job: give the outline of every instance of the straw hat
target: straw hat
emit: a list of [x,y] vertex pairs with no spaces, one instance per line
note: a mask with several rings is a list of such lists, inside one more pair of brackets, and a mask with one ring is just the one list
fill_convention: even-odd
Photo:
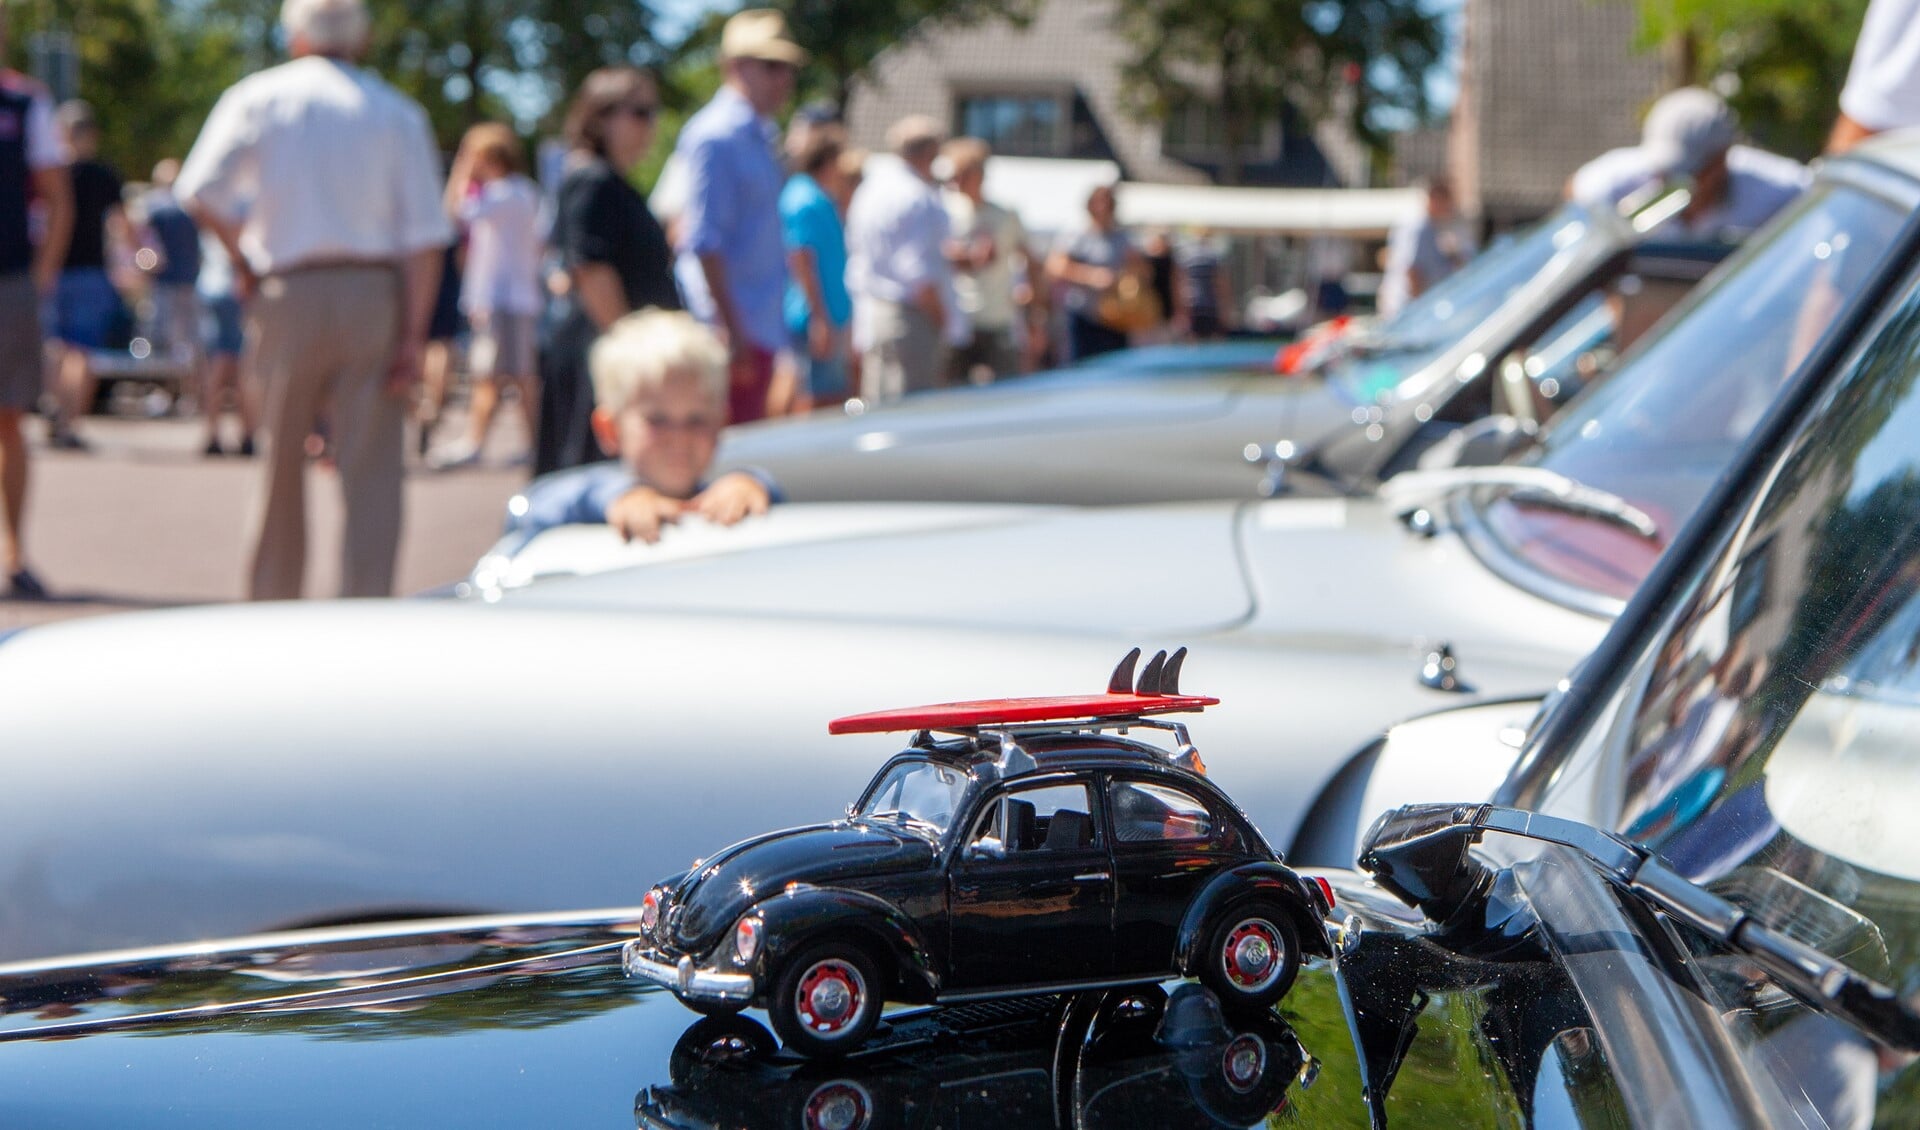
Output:
[[721,60],[755,59],[800,66],[808,62],[809,54],[793,40],[783,14],[773,9],[747,9],[729,18],[724,27],[720,48]]

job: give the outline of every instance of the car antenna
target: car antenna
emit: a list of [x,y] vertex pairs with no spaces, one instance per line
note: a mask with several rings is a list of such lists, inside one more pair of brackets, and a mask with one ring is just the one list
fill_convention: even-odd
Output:
[[1135,666],[1141,654],[1140,648],[1134,647],[1117,665],[1110,679],[1107,689],[1108,694],[1125,694],[1130,692],[1133,687]]
[[1143,695],[1161,695],[1160,682],[1168,654],[1163,649],[1157,652],[1140,674],[1135,693]]

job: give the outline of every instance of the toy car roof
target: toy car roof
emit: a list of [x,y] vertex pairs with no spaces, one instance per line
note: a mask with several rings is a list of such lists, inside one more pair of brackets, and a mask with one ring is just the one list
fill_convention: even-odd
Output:
[[1157,653],[1134,683],[1133,670],[1141,652],[1136,647],[1119,663],[1105,693],[1059,696],[973,700],[896,709],[842,717],[829,723],[829,734],[844,734],[916,731],[976,732],[981,728],[1041,722],[1086,722],[1112,724],[1152,715],[1196,711],[1219,703],[1216,697],[1180,694],[1176,683],[1187,649],[1181,648],[1170,657],[1163,651]]

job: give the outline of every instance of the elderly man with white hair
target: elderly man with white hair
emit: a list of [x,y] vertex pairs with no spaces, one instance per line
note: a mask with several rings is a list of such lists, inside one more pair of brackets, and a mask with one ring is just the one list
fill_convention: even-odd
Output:
[[1592,160],[1575,173],[1568,186],[1569,198],[1589,207],[1612,207],[1649,184],[1690,177],[1692,200],[1661,234],[1688,238],[1738,241],[1764,224],[1773,214],[1800,194],[1810,181],[1810,172],[1798,161],[1737,143],[1737,120],[1722,98],[1701,87],[1686,87],[1661,96],[1647,112],[1640,146],[1612,150]]
[[424,110],[356,63],[367,46],[370,22],[362,0],[286,0],[280,16],[293,59],[242,80],[221,96],[173,186],[177,197],[229,249],[249,311],[250,358],[265,391],[270,451],[248,593],[255,599],[296,598],[301,592],[306,553],[303,444],[324,409],[328,413],[346,508],[341,593],[348,596],[390,595],[401,526],[403,427],[410,388],[416,382],[439,280],[441,252],[454,235],[442,205],[438,152]]
[[965,332],[954,297],[952,272],[946,255],[951,223],[933,171],[946,137],[938,121],[913,114],[892,125],[886,138],[898,161],[879,162],[852,197],[847,220],[848,286],[855,303],[855,345],[862,350],[861,396],[869,403],[888,402],[910,392],[936,387],[944,376],[946,344]]

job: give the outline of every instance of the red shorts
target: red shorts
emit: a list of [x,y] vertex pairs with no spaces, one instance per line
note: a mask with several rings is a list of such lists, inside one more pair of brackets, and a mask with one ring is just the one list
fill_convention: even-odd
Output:
[[747,373],[732,372],[729,390],[729,422],[737,424],[764,418],[773,374],[774,353],[750,344],[746,349],[749,364]]

